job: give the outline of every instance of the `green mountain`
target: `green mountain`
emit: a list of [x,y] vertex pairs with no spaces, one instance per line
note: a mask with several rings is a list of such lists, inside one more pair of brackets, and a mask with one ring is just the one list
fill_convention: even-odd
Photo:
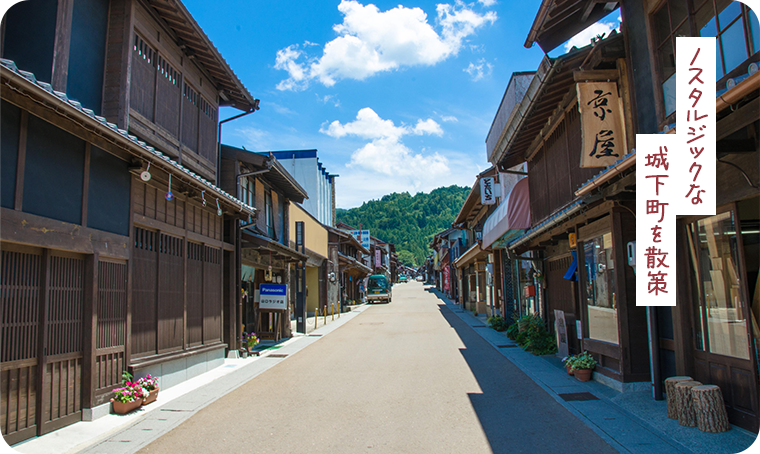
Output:
[[428,193],[419,193],[412,197],[408,192],[385,195],[379,200],[372,200],[352,209],[336,209],[336,220],[357,228],[368,229],[371,235],[379,239],[395,244],[400,262],[406,265],[420,266],[430,251],[428,247],[434,235],[450,227],[471,189],[453,185],[435,189]]

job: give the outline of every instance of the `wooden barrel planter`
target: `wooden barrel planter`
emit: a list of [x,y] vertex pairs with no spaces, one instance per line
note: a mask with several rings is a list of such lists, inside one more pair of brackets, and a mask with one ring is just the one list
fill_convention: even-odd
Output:
[[693,401],[697,427],[704,432],[716,433],[728,431],[730,427],[721,390],[717,385],[702,385],[691,388],[691,396]]
[[678,419],[678,409],[676,399],[675,385],[680,382],[687,381],[692,381],[693,379],[687,376],[673,376],[675,377],[670,377],[665,380],[665,384],[667,400],[667,417],[671,419]]
[[675,398],[677,407],[678,419],[680,425],[688,427],[695,427],[697,424],[695,411],[691,394],[691,389],[696,386],[702,385],[702,383],[697,381],[682,381],[675,384]]

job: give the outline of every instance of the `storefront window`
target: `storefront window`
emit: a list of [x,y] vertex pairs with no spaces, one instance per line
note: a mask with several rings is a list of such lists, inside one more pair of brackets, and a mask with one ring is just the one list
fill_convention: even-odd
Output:
[[586,296],[588,312],[588,320],[589,338],[617,344],[619,342],[618,331],[616,299],[616,285],[614,275],[614,264],[612,250],[612,234],[609,232],[585,241],[583,245],[584,251],[584,260],[586,284]]
[[522,259],[518,258],[517,262],[519,302],[520,302],[519,312],[521,316],[534,314],[537,310],[537,302],[536,297],[537,293],[535,283],[533,278],[534,272],[531,260],[533,256],[532,251],[528,251],[521,256]]
[[695,323],[702,323],[697,332],[706,332],[707,336],[702,336],[703,349],[712,353],[744,359],[749,359],[749,351],[747,327],[747,315],[743,309],[743,297],[741,288],[736,224],[733,212],[726,212],[689,224],[690,246],[690,254],[693,265],[691,269],[698,291],[698,315],[695,319]]

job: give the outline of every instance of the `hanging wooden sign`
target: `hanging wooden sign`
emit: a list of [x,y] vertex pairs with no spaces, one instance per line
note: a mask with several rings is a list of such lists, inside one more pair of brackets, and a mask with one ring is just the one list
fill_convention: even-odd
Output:
[[579,109],[581,116],[582,144],[580,162],[580,168],[599,167],[606,167],[612,164],[626,154],[626,140],[622,117],[622,105],[618,93],[617,84],[613,82],[578,82],[577,87]]

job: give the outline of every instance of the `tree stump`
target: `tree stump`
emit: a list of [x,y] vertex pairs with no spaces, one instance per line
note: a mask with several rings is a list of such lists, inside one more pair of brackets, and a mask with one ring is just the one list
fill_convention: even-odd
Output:
[[691,393],[691,389],[696,386],[702,385],[702,383],[697,381],[682,381],[675,384],[675,397],[679,424],[688,427],[695,427],[697,424],[695,410]]
[[721,390],[717,385],[702,385],[691,388],[691,393],[694,404],[697,425],[700,430],[704,432],[716,433],[728,431],[730,427]]
[[665,384],[667,400],[667,417],[671,419],[678,419],[678,414],[675,389],[675,385],[679,382],[686,381],[692,381],[693,379],[687,376],[673,376],[675,377],[670,377],[665,380]]

